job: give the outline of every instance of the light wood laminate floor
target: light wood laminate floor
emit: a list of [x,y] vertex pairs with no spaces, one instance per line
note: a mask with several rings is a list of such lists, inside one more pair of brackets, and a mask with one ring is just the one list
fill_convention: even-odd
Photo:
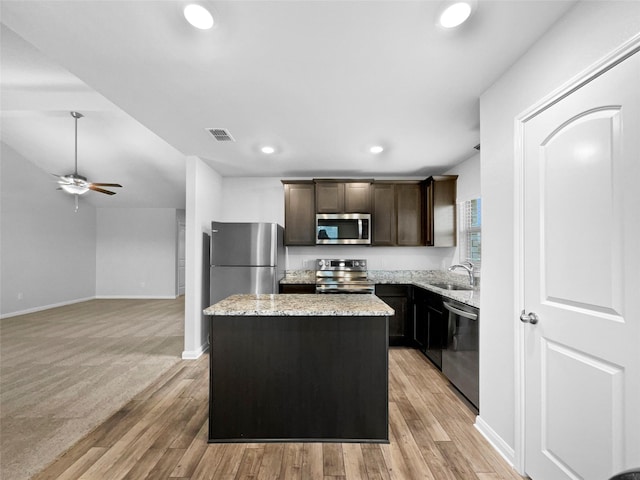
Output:
[[441,373],[417,350],[393,347],[390,351],[389,387],[389,444],[285,443],[257,444],[207,444],[208,411],[208,355],[196,361],[182,361],[34,478],[38,480],[47,479],[251,479],[432,479],[436,480],[459,479],[493,480],[521,478],[473,427],[475,416],[457,396]]

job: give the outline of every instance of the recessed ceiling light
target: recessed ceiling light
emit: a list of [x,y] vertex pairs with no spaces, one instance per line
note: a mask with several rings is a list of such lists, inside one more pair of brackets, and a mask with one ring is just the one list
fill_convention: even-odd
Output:
[[188,22],[193,26],[199,29],[209,29],[213,27],[214,22],[213,18],[211,14],[208,10],[201,6],[196,4],[189,4],[184,9],[184,15]]
[[378,154],[384,151],[384,148],[381,146],[377,145],[370,147],[370,152],[374,154]]
[[275,148],[271,146],[263,146],[261,149],[261,151],[265,154],[272,154],[275,152]]
[[443,28],[453,28],[458,26],[465,22],[471,15],[473,8],[473,1],[448,1],[440,10],[438,21]]

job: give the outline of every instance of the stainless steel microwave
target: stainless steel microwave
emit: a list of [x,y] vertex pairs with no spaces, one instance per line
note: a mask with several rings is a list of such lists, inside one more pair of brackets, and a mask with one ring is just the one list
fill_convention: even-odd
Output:
[[371,244],[371,214],[350,213],[352,214],[316,214],[316,244]]

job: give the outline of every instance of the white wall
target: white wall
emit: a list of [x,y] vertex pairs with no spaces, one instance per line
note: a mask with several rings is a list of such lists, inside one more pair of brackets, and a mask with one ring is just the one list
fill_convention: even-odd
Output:
[[224,178],[222,186],[223,207],[219,221],[228,222],[274,222],[284,226],[284,189],[280,179],[272,177],[266,178],[230,178]]
[[1,270],[0,281],[1,285],[0,314],[4,317],[94,298],[96,281],[95,251],[96,247],[96,210],[80,198],[80,209],[74,214],[74,202],[72,196],[56,190],[57,186],[55,179],[2,142],[1,147],[1,197],[0,228],[1,240],[0,253]]
[[443,174],[448,175],[458,175],[457,186],[457,195],[456,202],[462,202],[481,197],[481,163],[480,154],[477,153],[465,161],[460,163]]
[[176,298],[176,260],[177,210],[172,208],[97,208],[96,283],[96,296],[100,298]]
[[191,156],[186,159],[187,166],[186,179],[186,240],[185,317],[184,349],[182,357],[186,359],[194,359],[199,357],[206,349],[208,330],[205,317],[202,313],[203,306],[202,277],[203,273],[202,264],[202,233],[210,231],[211,221],[222,217],[222,177],[197,157]]
[[481,97],[481,136],[483,220],[483,287],[481,300],[482,326],[480,340],[480,410],[479,427],[489,437],[505,456],[520,465],[519,441],[516,437],[514,347],[518,313],[521,306],[518,301],[514,236],[518,219],[514,207],[516,180],[514,176],[514,118],[537,101],[562,85],[640,31],[640,2],[618,1],[585,1],[577,4],[546,33],[526,54],[489,89]]

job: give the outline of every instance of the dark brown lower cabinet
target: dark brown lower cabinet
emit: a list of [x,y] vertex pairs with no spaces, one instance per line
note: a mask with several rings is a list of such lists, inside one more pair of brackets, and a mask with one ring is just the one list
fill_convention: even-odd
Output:
[[385,284],[377,284],[375,287],[375,294],[382,300],[395,310],[395,315],[389,318],[389,346],[393,346],[410,345],[412,337],[410,327],[412,324],[412,309],[410,308],[412,304],[412,287],[409,285]]
[[414,345],[422,351],[438,368],[442,369],[442,351],[446,344],[446,336],[447,332],[448,316],[442,304],[442,297],[435,293],[416,287],[414,290],[414,312],[413,335]]

